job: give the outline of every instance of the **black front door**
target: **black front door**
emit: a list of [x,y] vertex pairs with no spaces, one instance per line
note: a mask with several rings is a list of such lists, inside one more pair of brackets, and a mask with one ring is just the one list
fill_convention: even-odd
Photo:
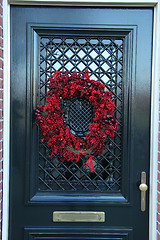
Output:
[[[150,125],[150,100],[151,78],[152,34],[152,24],[153,10],[149,8],[141,9],[76,8],[72,7],[29,7],[11,6],[11,150],[10,173],[10,216],[9,239],[14,240],[30,239],[34,240],[51,239],[60,240],[64,239],[121,240],[147,240],[149,235],[148,206],[148,190],[145,198],[146,206],[145,211],[141,211],[141,194],[139,187],[141,180],[141,172],[146,172],[148,184],[149,180]],[[44,104],[49,84],[48,79],[57,71],[82,72],[87,69],[92,79],[102,82],[113,95],[112,99],[115,104],[114,112],[119,122],[119,126],[114,138],[109,139],[103,155],[94,157],[94,173],[90,172],[88,168],[84,168],[85,156],[81,156],[79,163],[61,161],[58,154],[51,155],[50,149],[45,142],[41,142],[41,136],[35,120],[35,111],[37,104]],[[75,128],[79,126],[83,133],[83,126],[88,125],[88,116],[90,109],[83,102],[85,110],[80,119],[74,110],[70,116],[70,121]],[[75,102],[71,102],[73,110]]]

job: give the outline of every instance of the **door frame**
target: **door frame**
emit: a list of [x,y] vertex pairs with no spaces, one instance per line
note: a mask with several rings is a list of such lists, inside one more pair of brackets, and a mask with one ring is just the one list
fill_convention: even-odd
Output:
[[133,1],[125,0],[81,0],[46,0],[8,0],[8,2],[4,0],[3,5],[3,25],[4,47],[4,81],[3,110],[3,176],[3,200],[2,217],[3,215],[2,224],[2,240],[8,240],[9,212],[9,170],[10,166],[9,162],[10,136],[9,134],[10,130],[10,4],[36,5],[71,6],[85,6],[126,7],[153,7],[154,11],[153,28],[153,37],[152,80],[151,105],[151,123],[150,146],[150,186],[149,197],[150,201],[149,208],[149,240],[156,240],[157,228],[156,230],[157,196],[157,172],[158,150],[158,126],[159,116],[158,112],[159,106],[159,86],[160,72],[159,68],[160,60],[160,6],[160,0],[131,0]]

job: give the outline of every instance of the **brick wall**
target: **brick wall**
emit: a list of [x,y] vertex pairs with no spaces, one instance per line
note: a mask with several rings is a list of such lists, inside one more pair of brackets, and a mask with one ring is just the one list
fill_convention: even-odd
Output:
[[[157,180],[157,240],[160,240],[160,90],[159,92],[159,123],[158,138],[158,165]],[[160,80],[159,82],[159,90],[160,88]]]
[[3,153],[2,149],[3,145],[3,136],[2,132],[3,122],[3,108],[2,110],[3,104],[3,0],[0,0],[0,240],[1,238],[2,219],[2,185],[3,161]]
[[157,240],[160,240],[160,92],[159,95],[159,125],[158,140],[158,166],[157,181],[157,195],[158,193],[157,200],[158,200],[157,205]]

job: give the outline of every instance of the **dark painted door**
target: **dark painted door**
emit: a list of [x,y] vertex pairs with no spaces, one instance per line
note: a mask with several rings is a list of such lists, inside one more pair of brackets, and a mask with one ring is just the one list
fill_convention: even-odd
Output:
[[[70,239],[137,240],[147,240],[149,227],[148,218],[148,191],[146,197],[146,211],[141,212],[141,194],[139,188],[142,170],[147,173],[147,184],[149,180],[150,122],[151,59],[152,53],[152,21],[153,13],[152,9],[124,9],[57,7],[27,7],[11,6],[11,150],[10,173],[10,219],[9,240],[36,239],[40,240],[45,239]],[[102,81],[113,94],[113,100],[115,104],[115,114],[119,122],[119,126],[114,139],[111,139],[103,155],[94,157],[95,172],[91,173],[83,167],[84,157],[78,163],[62,162],[57,155],[50,157],[50,150],[45,143],[41,143],[38,129],[36,125],[34,112],[37,104],[43,104],[48,88],[48,78],[56,71],[82,71],[88,69],[92,79]],[[63,218],[59,217],[59,222],[53,222],[53,215],[54,211],[82,211],[105,212],[105,222],[64,222]]]

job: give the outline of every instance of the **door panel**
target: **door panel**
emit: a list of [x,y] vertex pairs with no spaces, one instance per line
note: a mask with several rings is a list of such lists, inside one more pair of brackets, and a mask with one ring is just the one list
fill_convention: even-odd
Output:
[[[98,239],[113,240],[126,240],[133,239],[132,230],[130,229],[121,230],[123,229],[117,229],[107,230],[103,228],[94,228],[94,232],[93,233],[93,228],[86,228],[88,229],[82,228],[61,228],[61,230],[58,226],[57,228],[47,229],[25,229],[25,233],[26,239],[36,239],[40,240],[45,239],[56,239],[60,240],[65,239],[77,239],[77,236],[79,236],[78,240],[79,239],[85,239],[85,240],[89,239],[94,240]],[[83,235],[82,233],[83,231]]]
[[[33,91],[33,108],[30,109],[33,114],[37,104],[44,104],[46,94],[48,90],[48,78],[52,76],[55,71],[67,71],[71,73],[72,71],[83,72],[87,67],[93,79],[100,80],[113,95],[113,100],[115,104],[115,115],[118,119],[119,123],[119,127],[115,135],[114,139],[108,139],[108,144],[103,156],[94,156],[94,160],[95,170],[92,174],[88,169],[84,169],[85,158],[83,155],[78,163],[72,162],[65,163],[59,160],[59,156],[55,155],[50,159],[51,150],[46,144],[41,142],[41,135],[37,135],[37,129],[34,119],[29,119],[29,123],[33,121],[34,125],[33,133],[30,127],[30,136],[29,143],[32,142],[30,152],[30,156],[36,156],[30,163],[30,168],[28,173],[34,170],[32,176],[36,178],[31,180],[31,201],[40,201],[41,196],[43,201],[53,201],[58,195],[63,194],[63,201],[66,201],[68,194],[72,193],[72,199],[78,200],[79,192],[85,201],[89,201],[100,196],[105,201],[116,202],[121,201],[126,202],[129,197],[128,180],[128,170],[123,168],[128,165],[128,159],[126,156],[129,150],[127,146],[127,137],[122,139],[123,135],[128,136],[130,129],[128,129],[127,115],[131,115],[131,111],[127,111],[129,103],[127,99],[130,90],[132,91],[126,76],[131,72],[130,66],[127,71],[123,74],[123,68],[126,69],[129,64],[133,59],[132,51],[127,51],[127,47],[132,39],[133,32],[136,32],[136,27],[123,29],[114,27],[106,26],[105,30],[103,25],[93,25],[88,29],[86,23],[86,28],[80,26],[68,27],[60,26],[56,28],[50,25],[50,30],[45,25],[37,26],[28,25],[28,45],[29,53],[28,58],[29,60],[28,65],[32,72],[28,75],[33,77],[31,80],[34,86]],[[88,107],[88,103],[83,102],[83,112],[76,115],[76,107],[78,99],[68,100],[63,102],[63,114],[64,118],[74,135],[77,134],[75,129],[82,126],[81,134],[86,134],[85,128],[92,118],[92,108]],[[34,61],[34,68],[30,65]],[[34,53],[30,58],[30,52]],[[37,186],[33,186],[33,182],[37,184]],[[38,145],[36,139],[40,140]],[[129,47],[133,50],[133,45]],[[68,114],[68,109],[72,109]],[[82,114],[83,118],[79,115]],[[123,170],[125,174],[122,174]]]
[[[147,208],[145,212],[140,212],[140,192],[138,188],[142,171],[147,172],[147,184],[149,179],[150,96],[151,78],[152,28],[152,9],[116,9],[94,8],[82,8],[22,7],[12,6],[11,11],[11,169],[10,174],[11,178],[10,191],[10,239],[101,239],[148,239],[148,192],[147,196]],[[78,163],[60,161],[58,155],[50,156],[51,152],[47,145],[41,142],[41,134],[36,125],[34,114],[37,104],[44,104],[49,82],[48,78],[56,71],[80,72],[87,68],[92,79],[103,82],[107,89],[112,92],[115,105],[114,111],[119,123],[119,127],[113,139],[109,139],[103,156],[94,156],[95,173],[90,173],[84,166],[84,155]],[[73,134],[86,134],[87,126],[92,120],[92,108],[83,100],[83,113],[77,109],[78,98],[63,102],[63,116]],[[105,222],[86,223],[78,222],[57,223],[52,220],[53,211],[92,211],[105,212]]]

